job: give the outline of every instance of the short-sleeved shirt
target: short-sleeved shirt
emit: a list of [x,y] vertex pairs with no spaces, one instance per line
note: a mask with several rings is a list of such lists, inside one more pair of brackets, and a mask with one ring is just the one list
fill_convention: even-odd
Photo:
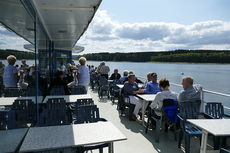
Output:
[[161,111],[163,104],[163,100],[166,99],[175,99],[173,100],[177,99],[177,94],[173,92],[172,92],[169,90],[164,90],[166,91],[159,92],[157,93],[155,98],[153,102],[151,103],[150,107],[155,110],[155,113],[159,116],[163,115],[162,114],[162,111]]
[[84,85],[89,84],[90,80],[89,69],[87,66],[83,65],[82,65],[78,67],[77,73],[81,74],[80,75],[80,77],[78,79],[78,84],[80,85]]
[[178,98],[179,102],[193,101],[200,100],[201,98],[201,93],[202,87],[199,85],[194,85],[196,86],[191,86],[185,89],[179,94]]
[[16,80],[15,75],[18,71],[16,67],[12,65],[9,65],[5,67],[3,77],[3,82],[6,87],[17,87],[17,78]]
[[151,81],[146,84],[145,93],[150,94],[155,94],[162,91],[158,86],[158,83],[156,83]]
[[127,95],[134,95],[133,92],[139,90],[139,88],[137,84],[138,83],[134,83],[132,84],[128,82],[127,81],[124,85],[124,94]]
[[110,70],[110,68],[108,66],[104,65],[103,65],[100,70],[100,73],[103,74],[108,74]]

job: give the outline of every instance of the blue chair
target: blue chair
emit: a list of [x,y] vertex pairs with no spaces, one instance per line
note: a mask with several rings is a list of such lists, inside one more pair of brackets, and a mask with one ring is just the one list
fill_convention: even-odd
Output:
[[95,72],[91,72],[90,77],[90,84],[92,88],[93,91],[95,86],[98,82],[98,74]]
[[230,153],[230,150],[226,150],[228,149],[221,148],[220,151],[220,153]]
[[208,102],[205,107],[205,109],[204,116],[209,119],[222,119],[224,116],[224,108],[222,104],[223,103],[213,102]]
[[70,121],[68,121],[66,109],[66,103],[64,99],[62,98],[54,98],[52,99],[48,99],[48,100],[45,106],[40,114],[40,119],[38,123],[38,126],[46,126],[63,125],[70,124]]
[[94,105],[94,101],[91,99],[78,99],[77,102],[73,103],[74,104],[69,105],[69,108],[71,112],[71,117],[72,121],[76,120],[76,116],[74,112],[75,111],[77,107],[81,106],[85,106]]
[[50,95],[65,95],[65,92],[64,87],[60,86],[56,86],[52,88],[50,92]]
[[[101,121],[106,121],[105,119],[101,118],[100,119],[99,110],[96,105],[89,105],[87,106],[78,106],[75,112],[76,116],[76,121],[74,121],[74,124],[76,124],[91,123]],[[100,143],[102,144],[90,145],[86,145],[81,148],[82,153],[86,151],[98,149],[100,153],[103,153],[103,148],[107,147],[110,145],[107,143]]]
[[114,80],[114,81],[111,86],[110,89],[110,93],[112,102],[114,105],[115,100],[118,99],[119,99],[120,94],[120,90],[118,86],[117,87],[118,82],[115,82],[118,80]]
[[185,152],[188,153],[190,152],[190,137],[192,136],[196,136],[201,138],[202,132],[199,128],[193,125],[188,122],[187,123],[187,119],[198,119],[200,112],[199,113],[201,101],[189,101],[187,102],[181,102],[180,105],[180,112],[178,116],[178,117],[180,120],[180,124],[181,128],[179,134],[178,148],[182,147],[181,146],[181,142],[183,138],[184,135],[185,139]]
[[129,120],[132,121],[132,115],[135,108],[135,105],[130,103],[130,101],[129,96],[125,95],[124,92],[124,88],[122,88],[121,91],[118,101],[117,109],[120,111],[120,115],[123,115],[124,114],[124,110],[125,110],[127,106],[129,109]]
[[[148,132],[148,128],[150,123],[150,120],[154,120],[156,123],[156,128],[155,135],[156,133],[155,140],[157,142],[159,142],[160,134],[160,130],[162,123],[163,115],[166,115],[167,119],[167,121],[174,125],[174,137],[175,141],[177,139],[176,132],[176,125],[177,119],[176,121],[177,115],[177,102],[175,100],[171,99],[164,99],[163,102],[162,112],[162,116],[157,116],[154,111],[149,106],[148,109],[148,114],[147,125],[145,131],[146,134]],[[167,133],[168,129],[167,123],[165,123],[165,124],[165,130]]]
[[12,106],[12,110],[14,110],[15,114],[15,118],[17,125],[15,126],[20,127],[27,127],[27,124],[30,123],[33,125],[35,124],[37,120],[36,119],[36,107],[37,107],[35,103],[30,99],[22,99],[18,100],[15,100],[15,101]]
[[78,95],[83,94],[87,94],[87,92],[84,86],[79,86],[81,85],[71,88],[71,95]]
[[[213,102],[208,102],[205,106],[205,108],[204,117],[208,119],[222,119],[224,116],[224,108],[222,104],[223,103]],[[217,137],[213,136],[214,148],[214,150],[218,150],[220,145],[220,139],[221,137]],[[225,140],[225,137],[223,137],[222,136],[223,140]]]
[[98,92],[99,98],[102,98],[103,97],[103,93],[107,93],[106,94],[109,99],[109,90],[110,92],[109,84],[108,80],[103,76],[100,76],[99,81],[99,87]]
[[10,108],[0,108],[0,130],[12,129],[16,128],[15,112]]

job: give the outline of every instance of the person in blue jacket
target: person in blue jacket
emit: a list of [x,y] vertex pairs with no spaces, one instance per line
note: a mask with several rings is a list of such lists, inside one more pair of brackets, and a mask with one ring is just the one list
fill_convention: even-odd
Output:
[[161,87],[160,89],[157,82],[157,74],[155,73],[151,73],[150,77],[151,75],[151,81],[146,84],[145,93],[148,94],[157,94],[157,93],[162,91]]

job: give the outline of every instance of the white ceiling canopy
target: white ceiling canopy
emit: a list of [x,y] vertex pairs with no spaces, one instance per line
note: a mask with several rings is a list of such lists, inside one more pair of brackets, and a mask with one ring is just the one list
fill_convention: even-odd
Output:
[[[94,16],[102,0],[31,0],[32,3],[47,34],[54,43],[54,48],[59,49],[72,50],[76,43],[87,29],[89,24]],[[33,30],[33,26],[29,27],[34,23],[28,19],[29,17],[19,0],[0,0],[0,22],[4,25],[9,28],[16,33],[32,43],[33,43],[33,33],[30,31]],[[45,38],[39,37],[41,43]]]
[[102,0],[48,0],[33,0],[33,3],[40,17],[42,23],[45,29],[47,30],[48,34],[51,38],[54,43],[55,48],[72,50],[72,49],[83,33],[84,33],[92,19],[98,8]]

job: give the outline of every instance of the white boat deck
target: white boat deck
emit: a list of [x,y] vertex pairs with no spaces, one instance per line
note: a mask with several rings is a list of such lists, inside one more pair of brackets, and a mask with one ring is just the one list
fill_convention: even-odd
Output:
[[[112,102],[105,97],[105,99],[101,100],[98,97],[97,91],[92,91],[89,89],[89,93],[92,97],[95,102],[95,103],[99,108],[101,117],[106,119],[113,123],[128,139],[129,140],[114,143],[114,152],[117,153],[182,153],[184,152],[183,143],[181,149],[177,148],[178,142],[174,141],[174,137],[173,132],[169,131],[168,134],[161,130],[160,140],[159,144],[155,142],[154,132],[156,131],[151,130],[150,129],[146,135],[145,133],[145,129],[142,125],[142,121],[129,121],[127,116],[119,116],[119,114],[117,110],[117,106],[115,103],[113,106]],[[191,147],[190,152],[193,153],[199,153],[200,151],[200,142],[199,138],[192,138],[191,141]],[[125,112],[128,113],[128,111]],[[96,152],[98,151],[93,151]]]

